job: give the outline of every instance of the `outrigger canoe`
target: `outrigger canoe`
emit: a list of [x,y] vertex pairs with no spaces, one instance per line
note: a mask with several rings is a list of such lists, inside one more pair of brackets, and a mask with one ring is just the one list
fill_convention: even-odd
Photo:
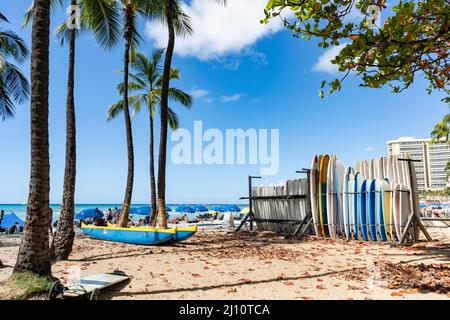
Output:
[[176,233],[174,237],[170,240],[168,241],[173,242],[178,242],[183,241],[193,236],[197,231],[197,225],[192,226],[194,227],[186,227],[184,228],[176,227]]
[[90,225],[86,225],[82,223],[81,229],[88,235],[94,238],[102,240],[133,244],[150,245],[157,245],[169,242],[174,238],[177,233],[176,228],[168,229],[160,229],[148,227],[130,228],[122,228],[110,225],[106,227]]

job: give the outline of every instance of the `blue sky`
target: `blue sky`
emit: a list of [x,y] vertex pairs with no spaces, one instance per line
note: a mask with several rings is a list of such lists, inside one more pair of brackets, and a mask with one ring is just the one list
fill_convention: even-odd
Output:
[[[197,95],[191,111],[177,105],[172,106],[179,113],[182,127],[192,131],[194,120],[202,120],[204,129],[216,128],[222,131],[235,128],[280,129],[280,169],[278,175],[266,176],[261,182],[277,182],[296,177],[295,170],[308,167],[314,154],[337,154],[348,166],[357,160],[386,154],[386,141],[403,136],[428,137],[433,126],[448,110],[437,93],[430,96],[425,92],[426,82],[420,79],[407,91],[397,95],[391,94],[389,89],[368,89],[358,87],[359,79],[348,79],[342,91],[322,100],[318,94],[321,80],[334,78],[326,64],[318,69],[317,64],[325,52],[313,43],[293,38],[290,33],[276,24],[261,27],[258,21],[263,15],[264,0],[230,0],[229,8],[223,9],[212,3],[200,7],[201,0],[192,0],[187,8],[193,19],[195,33],[192,38],[178,43],[173,65],[181,70],[182,79],[172,84]],[[122,68],[123,42],[109,52],[102,51],[88,34],[77,41],[76,93],[78,158],[76,203],[109,203],[122,201],[126,176],[126,149],[123,117],[106,123],[106,108],[119,98],[115,87],[122,77],[113,70]],[[167,203],[216,203],[237,202],[239,197],[247,193],[247,174],[259,174],[259,165],[174,165],[169,160],[167,171]],[[0,203],[25,203],[27,199],[30,155],[29,144],[29,103],[17,106],[15,118],[0,123]],[[66,47],[60,47],[56,39],[52,37],[50,63],[50,123],[51,203],[60,203],[64,169],[66,80],[68,54]],[[144,112],[133,119],[136,161],[133,203],[146,203],[150,200],[148,165],[148,113]],[[13,3],[0,2],[0,11],[9,18],[11,25],[2,24],[0,28],[13,30],[30,43],[30,29],[20,29],[23,13],[29,5],[30,0],[18,0]],[[140,29],[144,38],[140,51],[150,54],[155,44],[164,43],[165,35],[157,24],[141,21]],[[52,16],[52,31],[64,18],[64,10],[56,10]],[[25,74],[29,75],[29,63],[21,65]],[[169,142],[169,152],[175,143]]]

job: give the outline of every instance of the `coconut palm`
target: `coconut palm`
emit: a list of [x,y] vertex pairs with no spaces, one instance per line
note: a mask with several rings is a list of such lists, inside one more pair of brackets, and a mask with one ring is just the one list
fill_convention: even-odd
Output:
[[[8,117],[13,117],[15,109],[14,103],[22,103],[29,98],[30,87],[28,81],[23,74],[14,63],[9,61],[10,59],[19,64],[29,57],[29,52],[23,40],[18,35],[11,31],[7,30],[0,30],[0,117],[3,121]],[[0,13],[0,22],[10,23],[9,22],[6,17]]]
[[[67,90],[66,109],[66,143],[65,166],[63,189],[63,193],[57,231],[52,243],[51,252],[52,258],[59,260],[63,260],[67,259],[72,249],[74,234],[73,226],[75,209],[74,197],[75,193],[76,165],[76,132],[74,91],[75,87],[75,65],[76,39],[81,31],[86,31],[91,32],[102,48],[109,49],[116,43],[120,36],[120,26],[118,10],[115,0],[70,0],[70,5],[72,10],[69,14],[69,19],[57,28],[57,34],[61,41],[61,45],[69,43],[69,56]],[[23,26],[27,26],[32,19],[34,9],[33,2],[25,14]],[[50,5],[52,9],[58,5],[63,6],[63,0],[51,0]],[[76,6],[79,10],[78,22],[75,10]]]
[[444,140],[448,145],[450,142],[450,114],[447,114],[443,119],[442,121],[441,121],[436,125],[431,133],[431,143],[433,143],[438,142]]
[[[141,38],[136,29],[138,17],[150,17],[165,20],[164,9],[161,0],[120,0],[122,17],[124,21],[123,25],[125,42],[124,61],[123,100],[123,110],[125,122],[127,146],[128,163],[127,178],[124,201],[123,201],[119,226],[126,227],[128,223],[129,211],[131,203],[134,175],[134,153],[131,122],[129,107],[128,90],[129,68],[131,48],[135,49]],[[179,4],[172,6],[173,10],[172,15],[173,19],[172,23],[177,31],[182,34],[191,31],[188,17],[183,13]]]
[[[176,8],[178,8],[180,4],[178,0],[163,0],[163,9],[168,32],[168,40],[165,57],[161,93],[161,122],[158,167],[158,198],[157,202],[158,208],[158,226],[161,228],[167,228],[167,219],[165,198],[166,180],[167,137],[168,127],[168,103],[169,95],[171,66],[175,43],[176,19]],[[217,0],[219,3],[226,4],[226,0]]]
[[31,164],[28,202],[25,226],[16,264],[14,268],[14,272],[30,271],[42,275],[51,275],[51,268],[49,256],[49,235],[48,231],[51,224],[51,211],[49,205],[49,196],[50,184],[49,169],[48,116],[49,64],[50,0],[34,0],[34,7],[32,33],[31,68],[31,102],[30,113],[31,119],[30,123],[31,129]]
[[[129,97],[129,102],[132,106],[133,114],[140,112],[143,106],[147,107],[149,111],[150,127],[150,179],[151,201],[151,211],[150,224],[156,225],[156,187],[154,163],[154,116],[157,104],[159,106],[161,95],[162,71],[160,64],[164,50],[160,49],[154,51],[150,60],[142,53],[137,53],[135,59],[132,61],[131,66],[134,72],[129,74],[131,80],[128,87],[130,91],[136,92],[136,94]],[[192,97],[188,94],[178,88],[172,87],[169,90],[169,98],[174,101],[180,103],[184,106],[189,107],[192,105]],[[119,113],[123,111],[123,99],[108,108],[108,120],[116,118]],[[169,107],[168,118],[169,124],[172,130],[176,130],[179,126],[179,122],[177,114]],[[171,75],[171,79],[180,79],[180,74],[177,69],[172,69]],[[118,87],[120,94],[123,95],[124,85],[122,82]]]

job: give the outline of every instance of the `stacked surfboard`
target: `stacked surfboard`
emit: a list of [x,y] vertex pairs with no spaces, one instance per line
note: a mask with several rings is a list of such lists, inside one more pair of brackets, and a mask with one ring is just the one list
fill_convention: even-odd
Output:
[[412,173],[413,179],[410,179],[407,161],[399,161],[398,158],[406,158],[410,157],[406,154],[399,156],[389,156],[354,162],[354,166],[345,168],[344,164],[335,156],[323,155],[315,156],[312,161],[310,185],[311,195],[311,208],[315,234],[324,237],[350,239],[370,241],[395,241],[401,238],[411,212],[412,205],[411,184],[416,183],[414,168]]

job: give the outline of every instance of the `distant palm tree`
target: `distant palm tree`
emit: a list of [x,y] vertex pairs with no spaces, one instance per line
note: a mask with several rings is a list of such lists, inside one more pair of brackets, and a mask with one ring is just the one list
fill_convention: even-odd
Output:
[[[75,87],[75,65],[76,39],[81,31],[88,31],[92,33],[101,47],[108,49],[112,47],[118,40],[120,36],[120,25],[118,12],[115,0],[70,0],[71,10],[69,19],[57,28],[57,34],[60,38],[62,44],[69,43],[69,56],[67,90],[66,109],[66,143],[65,166],[62,201],[56,234],[53,240],[51,250],[52,259],[63,260],[67,259],[71,252],[74,239],[74,230],[73,230],[75,207],[74,199],[75,193],[76,165],[76,138],[75,105],[74,91]],[[23,26],[27,26],[32,19],[34,9],[33,2],[25,14]],[[51,10],[58,4],[62,6],[64,1],[60,0],[50,0]],[[79,22],[76,21],[76,8],[79,8]]]
[[441,121],[437,124],[436,125],[431,133],[431,143],[433,143],[438,142],[444,140],[448,145],[450,142],[450,114],[447,114],[443,119],[442,121]]
[[[7,30],[0,30],[0,117],[3,121],[8,117],[13,117],[15,109],[14,103],[22,103],[29,98],[30,86],[28,81],[20,70],[13,63],[7,60],[11,59],[18,63],[22,62],[29,57],[29,52],[23,40],[18,35],[11,31]],[[6,17],[0,12],[0,22],[10,23],[9,22]]]
[[51,266],[49,256],[49,229],[51,225],[51,210],[49,206],[50,176],[48,129],[49,58],[50,8],[50,0],[34,0],[34,8],[32,34],[31,67],[31,105],[30,109],[31,145],[31,156],[29,193],[25,227],[15,267],[14,272],[30,271],[37,274],[44,275],[51,275]]
[[[124,21],[124,36],[125,40],[124,65],[123,97],[124,105],[123,110],[125,122],[127,144],[128,164],[128,170],[124,201],[123,201],[119,224],[122,227],[126,227],[128,223],[133,187],[134,173],[134,149],[133,145],[131,121],[129,110],[128,88],[129,70],[130,56],[134,51],[141,37],[136,30],[137,24],[137,20],[139,16],[155,18],[165,21],[164,8],[161,0],[119,0],[122,6],[121,9]],[[173,19],[172,23],[180,33],[192,31],[191,30],[187,16],[183,14],[179,5],[173,7],[172,15]],[[165,119],[166,123],[168,118],[166,115]]]
[[[156,106],[160,104],[162,76],[162,70],[159,63],[165,50],[161,49],[154,51],[150,60],[143,53],[137,53],[135,58],[131,64],[134,73],[129,74],[132,80],[129,84],[129,90],[138,93],[129,97],[129,102],[132,106],[133,114],[137,113],[141,110],[143,105],[148,108],[150,117],[150,179],[151,201],[151,211],[150,224],[156,225],[156,187],[154,163],[154,117]],[[169,89],[169,98],[187,107],[192,106],[192,97],[187,93],[177,88],[173,87]],[[119,113],[123,111],[123,99],[108,108],[108,120],[116,118]],[[170,127],[174,130],[178,129],[179,125],[178,115],[169,107],[169,115],[168,119]],[[171,75],[171,79],[180,79],[180,74],[177,69],[172,69]],[[120,94],[123,94],[124,85],[122,82],[118,87]]]
[[[168,105],[170,80],[171,66],[174,50],[175,42],[176,20],[176,14],[177,10],[180,6],[180,0],[163,0],[163,7],[168,33],[168,41],[166,51],[163,73],[161,99],[161,120],[160,141],[159,150],[158,173],[158,226],[161,228],[167,228],[167,218],[165,197],[166,183],[167,142],[168,130],[167,124],[168,116]],[[215,0],[220,3],[226,4],[226,0]]]

